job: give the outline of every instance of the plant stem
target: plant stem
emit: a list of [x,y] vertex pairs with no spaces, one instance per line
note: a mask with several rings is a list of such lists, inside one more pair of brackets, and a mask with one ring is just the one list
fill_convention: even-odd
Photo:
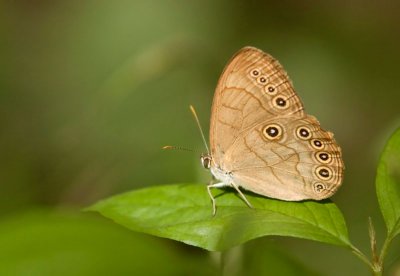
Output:
[[[389,232],[391,233],[388,233],[381,250],[381,251],[378,258],[373,251],[372,255],[373,253],[373,260],[372,262],[368,260],[368,259],[359,249],[354,246],[350,247],[352,248],[352,252],[357,256],[365,263],[370,267],[374,276],[381,276],[383,272],[383,268],[384,260],[388,252],[389,246],[393,239],[393,233]],[[372,248],[374,247],[373,245]]]
[[373,271],[374,271],[374,267],[372,263],[370,261],[359,249],[352,245],[351,246],[352,252],[366,264],[367,264],[369,268]]
[[375,266],[375,269],[379,270],[381,274],[375,274],[378,275],[382,275],[383,269],[384,260],[388,252],[389,246],[390,245],[392,241],[394,236],[392,232],[388,232],[387,236],[382,247],[378,260],[374,266]]
[[379,258],[383,265],[383,260],[384,260],[388,252],[388,249],[391,242],[393,238],[393,237],[392,233],[388,233],[388,234],[385,240],[380,253],[380,257]]

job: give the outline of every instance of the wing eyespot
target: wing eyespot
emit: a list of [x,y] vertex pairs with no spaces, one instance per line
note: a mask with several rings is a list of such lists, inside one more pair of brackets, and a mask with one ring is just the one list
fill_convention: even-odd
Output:
[[325,166],[320,166],[315,170],[315,174],[317,177],[318,178],[322,180],[327,181],[333,178],[333,172],[329,167]]
[[325,189],[326,191],[326,187],[325,184],[324,184],[320,182],[317,182],[313,184],[313,188],[316,193],[320,193],[324,191]]
[[324,145],[322,141],[318,139],[312,139],[310,142],[311,147],[315,149],[320,150],[324,148]]
[[315,153],[315,158],[316,158],[318,162],[325,164],[327,164],[331,163],[333,159],[331,154],[327,152],[321,151]]
[[284,96],[280,96],[280,95],[278,96],[273,99],[273,103],[274,107],[278,108],[279,109],[287,109],[289,106],[289,104],[287,100]]
[[262,85],[266,84],[267,82],[267,78],[264,76],[259,76],[261,77],[257,78],[257,82]]
[[270,84],[264,87],[266,88],[264,89],[267,94],[273,95],[277,94],[278,91],[277,90],[273,85]]
[[253,69],[250,71],[250,75],[253,77],[258,77],[260,75],[260,71],[257,69]]
[[311,138],[311,132],[310,128],[309,128],[305,126],[301,126],[296,129],[296,135],[299,139],[303,140],[307,140]]
[[269,124],[263,127],[262,133],[263,137],[267,139],[268,140],[276,140],[281,138],[283,134],[283,129],[280,125],[276,124]]

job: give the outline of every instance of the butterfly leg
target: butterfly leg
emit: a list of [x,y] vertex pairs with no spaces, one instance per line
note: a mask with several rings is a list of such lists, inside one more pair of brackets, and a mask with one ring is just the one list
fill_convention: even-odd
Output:
[[212,202],[213,212],[213,216],[215,216],[216,212],[216,204],[215,199],[212,194],[211,192],[211,188],[220,188],[228,186],[224,183],[222,182],[220,183],[211,183],[208,185],[207,186],[207,190]]
[[241,191],[237,185],[233,183],[231,183],[231,186],[238,192],[240,196],[245,202],[248,206],[248,207],[253,208],[253,207],[250,202],[249,202],[245,196]]
[[213,210],[213,216],[215,216],[216,212],[216,202],[211,192],[211,188],[222,188],[227,186],[231,186],[238,192],[240,196],[245,202],[248,206],[248,207],[253,208],[253,207],[239,188],[236,184],[232,183],[229,185],[225,184],[227,183],[220,182],[222,183],[213,183],[215,184],[209,183],[211,184],[207,185],[207,190],[212,202]]

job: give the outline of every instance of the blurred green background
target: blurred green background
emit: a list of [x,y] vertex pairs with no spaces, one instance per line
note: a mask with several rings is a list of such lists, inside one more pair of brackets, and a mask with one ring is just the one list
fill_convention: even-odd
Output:
[[[220,256],[173,242],[130,232],[105,220],[79,212],[81,208],[110,195],[137,188],[170,183],[207,181],[196,153],[161,151],[163,145],[170,144],[203,149],[201,138],[187,106],[194,105],[207,132],[211,103],[217,80],[229,58],[243,46],[251,45],[269,52],[283,64],[303,101],[307,112],[318,117],[323,127],[332,131],[343,150],[346,167],[344,185],[333,198],[344,213],[352,241],[365,252],[369,251],[367,225],[369,215],[375,223],[379,241],[383,240],[385,229],[379,211],[374,188],[375,167],[385,141],[399,124],[400,82],[400,2],[396,1],[196,1],[94,1],[0,0],[0,194],[0,275],[91,275],[124,275],[141,272],[150,275],[196,275],[211,275],[218,272],[215,262]],[[249,243],[240,254],[246,254],[240,263],[234,265],[231,272],[244,270],[255,275],[294,275],[304,270],[304,275],[366,275],[369,271],[356,257],[343,249],[314,242],[286,238],[270,237]],[[398,241],[392,248],[388,261],[390,274],[400,275]]]

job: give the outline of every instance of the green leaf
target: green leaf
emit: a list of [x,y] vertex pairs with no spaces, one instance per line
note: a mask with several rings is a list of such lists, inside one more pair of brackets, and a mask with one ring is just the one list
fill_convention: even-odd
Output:
[[400,127],[391,137],[387,143],[381,156],[377,171],[376,184],[376,190],[379,203],[387,228],[388,232],[392,238],[400,233]]
[[267,235],[275,235],[288,236],[308,239],[337,245],[350,247],[345,221],[339,209],[331,201],[319,202],[312,201],[298,202],[286,202],[267,198],[247,193],[247,197],[255,209],[251,209],[233,192],[226,192],[221,189],[216,197],[218,207],[216,216],[212,217],[212,206],[204,185],[190,184],[178,184],[143,189],[118,195],[99,202],[86,210],[96,211],[120,224],[133,230],[142,232],[179,241],[213,251],[221,251],[255,238]]

